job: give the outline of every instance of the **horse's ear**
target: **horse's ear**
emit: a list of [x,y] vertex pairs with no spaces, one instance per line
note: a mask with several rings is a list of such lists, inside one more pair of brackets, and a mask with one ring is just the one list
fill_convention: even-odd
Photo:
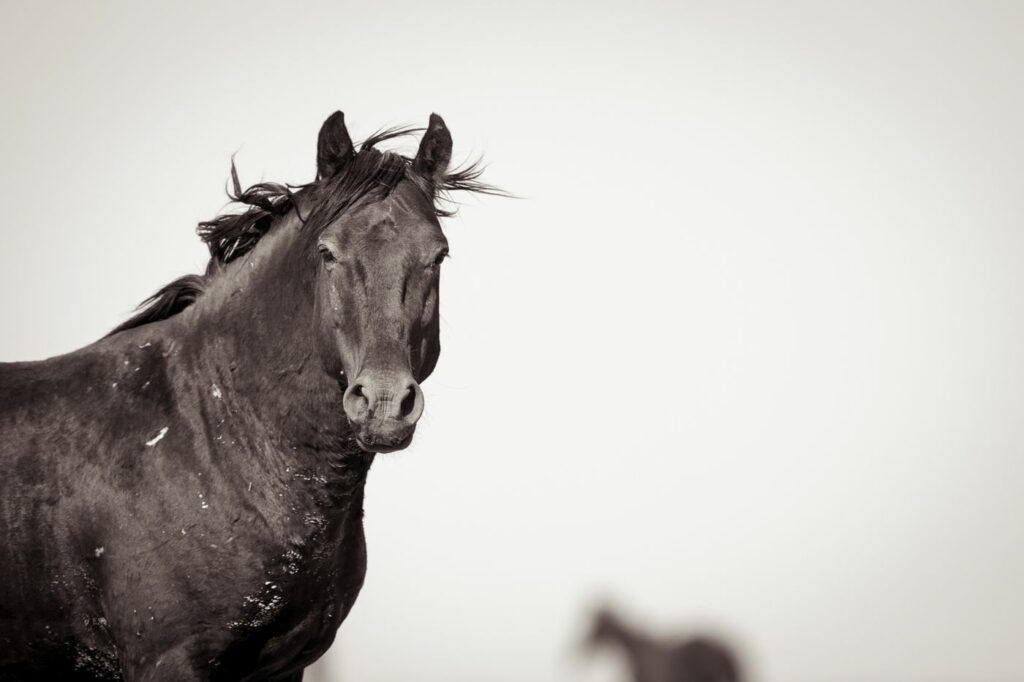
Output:
[[436,185],[442,180],[447,170],[452,152],[452,138],[442,118],[436,114],[431,113],[427,130],[422,139],[416,156],[413,162],[413,170],[418,174],[425,177]]
[[355,156],[354,147],[345,125],[344,114],[340,111],[336,111],[325,121],[320,130],[318,138],[317,157],[317,169],[318,179],[327,179],[339,172]]

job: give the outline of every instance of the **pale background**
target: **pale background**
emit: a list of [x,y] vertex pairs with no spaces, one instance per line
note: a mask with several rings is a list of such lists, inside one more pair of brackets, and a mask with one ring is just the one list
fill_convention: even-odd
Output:
[[1024,679],[1024,190],[1024,5],[1017,3],[619,3],[584,2],[400,3],[27,3],[4,1],[0,33],[0,257],[3,360],[41,358],[80,347],[104,333],[158,286],[205,263],[193,226],[223,208],[229,156],[236,151],[243,182],[310,180],[317,127],[332,110],[343,108],[355,137],[391,123],[424,123],[432,110],[447,117],[460,159],[482,152],[491,163],[490,178],[524,199],[472,199],[446,227],[454,257],[444,268],[442,360],[426,389],[427,413],[411,450],[378,458],[368,488],[366,522],[371,562],[365,588],[318,678],[354,681],[605,681],[619,676],[613,658],[581,659],[575,649],[591,607],[606,598],[659,632],[707,626],[735,638],[760,682],[988,682]]

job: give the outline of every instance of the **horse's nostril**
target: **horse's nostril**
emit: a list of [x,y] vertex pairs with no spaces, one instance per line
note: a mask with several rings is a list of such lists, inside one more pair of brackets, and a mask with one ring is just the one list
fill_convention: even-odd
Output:
[[423,405],[423,400],[422,391],[416,383],[410,383],[407,387],[404,395],[400,403],[397,417],[407,422],[412,423],[416,422],[422,413]]
[[343,407],[350,421],[355,424],[362,424],[370,421],[381,422],[396,420],[412,426],[419,419],[423,408],[423,397],[421,389],[408,375],[403,376],[395,372],[370,371],[363,374],[349,385],[343,397]]
[[355,406],[359,406],[365,409],[370,407],[370,399],[367,395],[366,389],[360,384],[355,384],[349,394],[349,398]]
[[362,421],[367,415],[371,406],[370,398],[366,393],[363,385],[358,382],[353,382],[346,391],[343,400],[343,406],[346,413],[352,421]]
[[411,386],[406,391],[406,393],[400,404],[399,417],[404,419],[406,417],[411,414],[415,406],[416,396]]

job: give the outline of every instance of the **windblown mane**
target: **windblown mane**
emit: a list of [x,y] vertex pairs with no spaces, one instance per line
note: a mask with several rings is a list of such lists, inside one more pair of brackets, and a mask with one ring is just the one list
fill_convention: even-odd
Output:
[[111,331],[109,335],[171,317],[191,305],[204,293],[211,278],[219,272],[222,266],[251,251],[263,236],[269,232],[276,220],[296,207],[298,197],[308,193],[317,197],[307,216],[300,216],[306,229],[319,231],[335,220],[349,207],[367,197],[381,199],[391,193],[402,179],[414,181],[428,196],[434,197],[434,211],[440,217],[449,217],[455,213],[450,196],[451,192],[462,191],[494,195],[505,195],[504,191],[480,181],[483,166],[477,161],[448,173],[439,181],[434,182],[414,172],[411,158],[389,151],[380,151],[374,147],[385,141],[419,132],[421,128],[395,127],[377,132],[362,142],[356,155],[338,175],[301,186],[267,182],[255,184],[242,191],[233,159],[231,166],[232,189],[227,192],[232,203],[247,207],[242,213],[225,213],[198,224],[196,231],[211,252],[205,275],[186,275],[166,285],[141,303],[137,313]]

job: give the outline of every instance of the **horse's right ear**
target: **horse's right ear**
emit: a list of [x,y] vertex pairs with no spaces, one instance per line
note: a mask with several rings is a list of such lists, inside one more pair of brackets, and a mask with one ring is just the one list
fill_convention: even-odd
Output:
[[320,130],[318,138],[317,157],[317,179],[327,179],[338,173],[355,155],[354,147],[345,125],[344,114],[340,111],[336,111],[325,121]]
[[435,113],[431,113],[427,129],[422,139],[417,153],[412,163],[413,170],[436,185],[444,178],[452,153],[452,137],[442,118]]

